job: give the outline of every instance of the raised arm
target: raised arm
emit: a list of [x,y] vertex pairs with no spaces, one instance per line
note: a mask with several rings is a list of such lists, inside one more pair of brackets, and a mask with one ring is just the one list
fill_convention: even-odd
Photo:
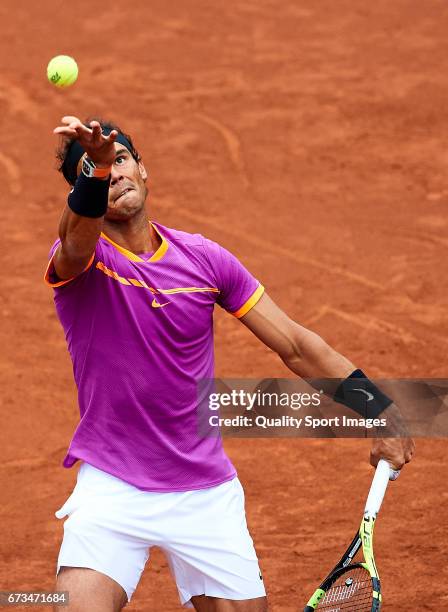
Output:
[[[302,378],[330,378],[345,379],[351,375],[356,368],[348,359],[333,349],[318,335],[290,319],[273,301],[268,295],[264,294],[255,306],[245,315],[240,319],[263,343],[277,353],[291,371]],[[408,436],[397,438],[375,438],[372,443],[371,458],[371,463],[376,466],[380,458],[387,459],[395,469],[401,469],[403,465],[411,460],[414,449],[414,443]],[[384,410],[384,415],[398,427],[401,421],[397,407],[393,403]]]
[[[104,215],[107,209],[108,193],[108,188],[111,173],[101,178],[88,178],[83,176],[77,180],[69,197],[74,202],[65,208],[59,226],[59,236],[61,240],[61,244],[55,253],[53,260],[54,269],[58,277],[62,280],[74,277],[83,271],[88,264],[93,254],[103,226]],[[97,168],[106,170],[112,166],[115,158],[115,148],[114,143],[118,132],[114,130],[107,136],[103,135],[100,125],[97,121],[92,121],[89,129],[78,118],[71,116],[62,117],[62,125],[54,129],[54,133],[67,138],[76,139],[86,152],[88,157],[94,162]],[[83,213],[83,206],[87,208],[89,198],[96,198],[95,207],[98,211],[98,216],[87,216]]]

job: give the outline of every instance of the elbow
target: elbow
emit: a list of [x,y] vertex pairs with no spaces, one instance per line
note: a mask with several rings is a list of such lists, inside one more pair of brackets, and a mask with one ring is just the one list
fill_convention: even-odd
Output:
[[288,337],[288,341],[282,349],[280,356],[282,359],[287,361],[300,359],[304,359],[311,353],[322,352],[330,348],[326,342],[316,333],[300,326],[296,324]]
[[304,358],[304,353],[300,338],[295,336],[293,333],[288,338],[286,343],[282,346],[280,351],[277,353],[280,358],[290,370],[299,375],[303,368]]
[[303,377],[314,375],[317,363],[324,361],[329,357],[332,350],[326,342],[317,334],[309,330],[299,327],[297,331],[290,336],[290,341],[285,349],[279,356],[288,368],[297,375]]

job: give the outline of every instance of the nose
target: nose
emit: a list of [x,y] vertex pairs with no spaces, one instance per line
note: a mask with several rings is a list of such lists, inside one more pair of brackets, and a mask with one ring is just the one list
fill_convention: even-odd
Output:
[[113,164],[111,171],[111,180],[110,185],[113,186],[117,184],[117,182],[118,182],[124,178],[121,172],[120,173],[120,168],[118,168],[114,165]]

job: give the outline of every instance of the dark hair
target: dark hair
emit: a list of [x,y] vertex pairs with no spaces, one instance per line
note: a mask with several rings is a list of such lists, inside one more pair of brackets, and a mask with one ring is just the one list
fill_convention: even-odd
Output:
[[[68,138],[64,138],[56,151],[56,157],[58,161],[58,171],[62,172],[63,176],[69,184],[73,185],[76,179],[73,174],[73,169],[69,168],[67,163],[67,158],[73,144],[77,139],[72,137]],[[108,134],[113,130],[115,130],[127,139],[131,147],[130,152],[135,161],[140,161],[141,157],[134,145],[131,137],[127,134],[116,124],[110,121],[106,121],[97,117],[90,117],[85,120],[84,124],[86,127],[90,127],[90,122],[95,120],[99,122],[103,131]]]

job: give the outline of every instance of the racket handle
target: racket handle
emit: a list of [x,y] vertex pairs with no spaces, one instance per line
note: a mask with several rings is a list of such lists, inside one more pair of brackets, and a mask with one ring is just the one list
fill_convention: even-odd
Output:
[[392,471],[389,464],[386,460],[381,459],[378,463],[372,483],[365,506],[364,515],[372,518],[376,518],[381,506]]

